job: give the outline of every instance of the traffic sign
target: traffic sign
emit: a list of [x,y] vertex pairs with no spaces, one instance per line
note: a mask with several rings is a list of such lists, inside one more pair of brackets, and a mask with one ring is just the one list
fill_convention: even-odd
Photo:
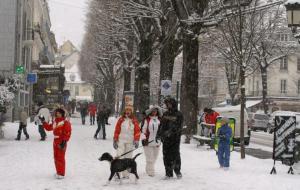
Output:
[[24,66],[20,65],[18,66],[16,66],[16,73],[19,74],[23,74],[24,72]]
[[172,93],[172,81],[170,80],[162,80],[161,83],[161,95],[166,96],[170,96]]
[[28,73],[27,76],[27,81],[29,84],[33,84],[37,83],[37,73]]

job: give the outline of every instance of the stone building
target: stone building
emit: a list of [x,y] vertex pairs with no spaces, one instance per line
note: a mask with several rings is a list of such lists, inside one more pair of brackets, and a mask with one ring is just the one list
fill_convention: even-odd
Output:
[[65,67],[65,73],[64,75],[66,80],[64,90],[69,92],[69,96],[68,99],[69,101],[74,99],[77,101],[82,100],[93,101],[93,99],[94,89],[92,85],[82,80],[79,65],[80,53],[76,48],[70,41],[67,41],[59,48],[57,60]]
[[32,53],[33,31],[32,32],[33,24],[34,4],[34,0],[1,0],[0,5],[0,25],[3,27],[0,27],[0,74],[5,77],[8,77],[16,73],[17,66],[21,66],[25,69],[18,75],[21,79],[22,86],[16,95],[15,103],[12,108],[7,115],[10,119],[14,120],[18,114],[18,108],[21,106],[28,108],[31,104],[30,99],[32,93],[31,86],[26,83],[26,74],[31,72],[32,66]]

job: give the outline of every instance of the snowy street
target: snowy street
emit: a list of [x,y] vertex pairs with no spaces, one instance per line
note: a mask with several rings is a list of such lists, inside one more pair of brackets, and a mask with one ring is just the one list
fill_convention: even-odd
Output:
[[[152,178],[147,176],[145,172],[145,160],[144,155],[137,158],[138,168],[140,179],[136,185],[134,182],[134,176],[130,176],[130,180],[124,180],[122,185],[114,181],[107,187],[102,186],[107,182],[110,172],[108,163],[97,161],[101,154],[107,151],[114,154],[112,146],[112,135],[114,119],[110,119],[111,126],[107,126],[107,141],[92,139],[97,126],[81,126],[79,118],[72,118],[73,132],[68,147],[66,157],[67,163],[66,178],[62,180],[56,180],[53,176],[55,172],[52,151],[52,144],[53,134],[47,133],[48,137],[45,142],[40,142],[38,130],[33,124],[29,124],[28,129],[30,136],[30,140],[25,141],[23,136],[20,142],[13,140],[16,136],[18,123],[6,123],[4,129],[6,138],[0,141],[0,166],[1,170],[0,177],[0,190],[83,190],[106,189],[146,189],[150,190],[163,189],[205,189],[224,190],[224,188],[233,190],[237,189],[250,190],[254,189],[293,190],[299,189],[300,184],[299,175],[287,175],[288,168],[278,163],[277,168],[278,174],[271,176],[269,173],[272,168],[273,160],[262,160],[248,156],[245,160],[241,160],[239,153],[233,151],[231,159],[231,167],[229,171],[224,171],[219,168],[216,155],[214,151],[209,151],[204,148],[197,148],[195,144],[185,145],[181,145],[182,167],[183,178],[180,180],[175,179],[163,182],[164,170],[161,153],[156,166],[156,176]],[[142,152],[142,149],[138,149],[135,153]]]

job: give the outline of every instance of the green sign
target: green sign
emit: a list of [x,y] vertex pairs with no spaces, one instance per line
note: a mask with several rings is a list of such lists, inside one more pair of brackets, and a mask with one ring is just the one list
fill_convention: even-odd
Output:
[[19,74],[23,74],[24,72],[24,66],[17,66],[16,69],[16,73]]

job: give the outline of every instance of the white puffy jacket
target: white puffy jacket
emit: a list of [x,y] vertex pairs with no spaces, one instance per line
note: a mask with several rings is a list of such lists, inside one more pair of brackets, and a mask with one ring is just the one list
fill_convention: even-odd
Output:
[[156,146],[160,145],[160,142],[156,142],[155,139],[156,139],[156,135],[158,131],[160,123],[160,121],[157,116],[150,116],[150,117],[145,119],[144,124],[142,131],[141,139],[143,140],[148,139],[148,142],[150,142],[148,146]]
[[42,125],[41,120],[40,122],[39,116],[43,116],[44,117],[46,122],[49,123],[50,119],[51,119],[51,115],[49,109],[45,107],[41,107],[40,109],[39,107],[39,111],[38,113],[35,117],[34,120],[37,124],[38,125]]

